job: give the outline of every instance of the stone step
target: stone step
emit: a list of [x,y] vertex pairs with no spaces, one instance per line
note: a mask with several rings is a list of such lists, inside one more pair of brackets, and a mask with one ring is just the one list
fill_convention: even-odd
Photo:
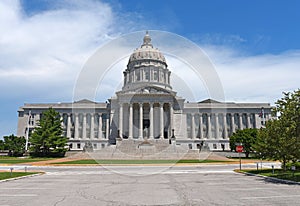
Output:
[[199,152],[199,150],[191,150],[185,147],[179,145],[169,144],[169,140],[146,140],[148,141],[140,140],[123,140],[117,142],[117,145],[112,145],[107,147],[100,150],[96,150],[92,152],[83,152],[72,155],[72,158],[93,159],[207,159],[211,153],[209,151],[205,151]]

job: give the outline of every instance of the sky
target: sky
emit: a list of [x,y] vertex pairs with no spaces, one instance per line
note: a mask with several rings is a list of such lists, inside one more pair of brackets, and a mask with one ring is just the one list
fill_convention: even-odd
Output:
[[[0,110],[0,138],[5,135],[16,134],[17,122],[17,109],[25,103],[71,102],[73,98],[73,89],[82,68],[87,60],[100,48],[114,39],[135,31],[155,30],[171,32],[179,35],[195,43],[205,52],[215,67],[223,86],[226,101],[245,102],[268,102],[272,104],[282,96],[282,92],[295,90],[299,88],[300,64],[300,29],[299,25],[300,15],[300,2],[296,0],[283,1],[269,0],[260,1],[220,0],[130,0],[68,0],[0,0],[0,7]],[[97,97],[97,101],[105,101],[112,96],[122,80],[122,72],[126,65],[126,59],[112,71],[110,84],[105,84]],[[169,66],[175,77],[179,75],[178,69],[183,65],[179,63],[169,58]],[[208,97],[201,94],[195,97],[199,101]],[[141,44],[141,40],[137,40],[137,47]]]

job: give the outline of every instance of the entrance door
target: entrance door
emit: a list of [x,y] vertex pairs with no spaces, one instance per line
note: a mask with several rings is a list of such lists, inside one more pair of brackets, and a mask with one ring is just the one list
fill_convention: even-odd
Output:
[[146,140],[147,139],[149,138],[149,134],[150,120],[148,119],[144,119],[143,122],[143,136]]

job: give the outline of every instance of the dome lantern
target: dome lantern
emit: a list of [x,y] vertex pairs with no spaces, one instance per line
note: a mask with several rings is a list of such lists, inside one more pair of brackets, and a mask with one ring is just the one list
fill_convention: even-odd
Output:
[[151,38],[147,30],[146,33],[146,34],[143,39],[143,43],[141,47],[141,48],[145,46],[151,46],[149,47],[153,48],[153,45],[151,43]]

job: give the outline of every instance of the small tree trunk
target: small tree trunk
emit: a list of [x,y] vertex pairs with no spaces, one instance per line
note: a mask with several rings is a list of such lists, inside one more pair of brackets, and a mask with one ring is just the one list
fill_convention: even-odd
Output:
[[247,158],[249,158],[249,152],[245,152],[246,159]]
[[286,160],[287,159],[283,158],[283,163],[282,161],[283,166],[282,164],[284,171],[286,171]]

